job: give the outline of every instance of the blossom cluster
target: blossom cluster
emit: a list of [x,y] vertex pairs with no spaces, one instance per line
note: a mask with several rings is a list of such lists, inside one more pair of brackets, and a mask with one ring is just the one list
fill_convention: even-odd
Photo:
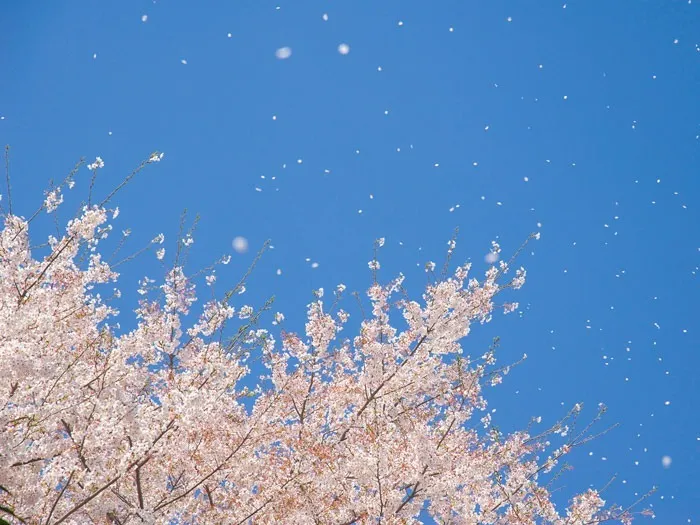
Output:
[[[96,247],[106,229],[107,209],[87,205],[59,239],[53,239],[49,255],[35,259],[30,251],[28,222],[9,214],[0,233],[0,516],[8,523],[192,523],[418,523],[423,508],[438,522],[496,524],[580,524],[612,519],[628,520],[630,515],[607,508],[594,490],[575,496],[568,508],[558,511],[540,474],[577,443],[570,440],[542,465],[538,458],[547,443],[522,431],[502,436],[491,424],[490,415],[478,416],[487,407],[482,388],[500,382],[507,369],[493,375],[494,353],[470,357],[461,344],[473,324],[491,320],[496,296],[507,289],[523,286],[525,270],[518,270],[510,282],[500,283],[508,264],[490,268],[482,280],[472,277],[470,265],[459,266],[453,275],[428,285],[421,302],[402,296],[403,275],[384,286],[375,282],[366,293],[372,306],[352,339],[339,336],[351,314],[325,306],[321,289],[308,307],[304,335],[282,332],[279,344],[271,332],[256,326],[260,314],[250,305],[229,305],[233,293],[207,303],[191,328],[182,325],[196,301],[196,285],[181,266],[170,267],[159,289],[142,280],[142,298],[135,312],[138,326],[125,334],[117,333],[117,312],[105,304],[93,285],[118,280],[110,265],[93,249],[87,269],[79,265],[79,246]],[[251,375],[253,357],[264,365],[267,374],[257,382]],[[229,323],[240,323],[230,339],[223,336]],[[285,317],[277,312],[272,325],[279,325]],[[160,291],[161,299],[153,299],[148,290]],[[338,299],[346,287],[340,284],[335,292]],[[471,420],[476,414],[486,428]],[[90,169],[102,167],[99,157]]]

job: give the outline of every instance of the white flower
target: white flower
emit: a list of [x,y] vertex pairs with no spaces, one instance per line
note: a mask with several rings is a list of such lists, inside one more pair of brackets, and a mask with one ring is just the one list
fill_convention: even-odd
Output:
[[515,289],[519,289],[524,285],[526,276],[526,272],[524,268],[521,268],[516,271],[516,276],[511,282],[511,286]]
[[119,215],[120,212],[119,207],[118,208],[117,206],[113,212],[112,219],[116,219]]
[[188,247],[194,243],[194,241],[193,237],[189,234],[187,234],[185,238],[182,241],[183,245],[187,247]]
[[515,311],[519,306],[520,305],[516,302],[511,302],[513,303],[508,303],[504,304],[504,313],[507,314]]
[[285,318],[284,314],[278,312],[276,313],[275,314],[275,319],[273,322],[274,325],[276,325],[282,322]]
[[342,293],[346,288],[346,285],[342,284],[337,285],[336,290],[338,294]]
[[158,250],[157,249],[156,256],[158,260],[162,260],[164,257],[165,253],[165,249],[163,248],[162,248]]
[[107,219],[105,210],[96,206],[89,208],[84,205],[82,215],[75,219],[69,221],[67,230],[70,235],[74,235],[87,241],[92,241],[95,237],[96,231]]
[[148,163],[152,163],[159,162],[161,161],[164,155],[164,153],[160,152],[153,152],[149,158]]
[[369,261],[368,264],[369,269],[374,270],[378,270],[380,269],[380,265],[379,261],[375,260],[371,260],[373,261]]
[[104,167],[104,162],[101,157],[97,156],[94,162],[93,163],[88,165],[87,167],[88,169],[93,171]]
[[210,286],[212,286],[213,285],[217,278],[215,274],[212,274],[205,277],[207,285]]
[[383,237],[382,237],[377,240],[378,247],[380,247],[384,246],[385,242],[385,238]]
[[47,194],[44,204],[47,210],[47,213],[51,213],[57,209],[59,205],[63,202],[63,196],[60,192],[60,187]]
[[164,235],[161,233],[151,241],[151,243],[158,244],[163,244],[164,240]]
[[247,305],[243,305],[245,306],[242,306],[238,314],[239,318],[242,319],[246,319],[250,317],[254,312],[254,310],[251,306]]

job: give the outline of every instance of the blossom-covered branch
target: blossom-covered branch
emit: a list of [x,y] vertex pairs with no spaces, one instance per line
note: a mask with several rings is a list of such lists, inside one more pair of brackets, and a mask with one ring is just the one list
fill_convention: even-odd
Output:
[[[552,434],[563,434],[566,418],[552,430],[533,435],[528,430],[504,436],[491,426],[483,393],[484,386],[498,384],[511,367],[495,368],[495,347],[480,356],[465,355],[462,343],[474,324],[491,321],[497,295],[525,284],[525,270],[516,268],[512,280],[504,279],[513,261],[490,267],[479,281],[466,263],[428,285],[420,302],[403,296],[403,275],[383,286],[377,279],[377,253],[370,264],[375,276],[367,294],[371,309],[353,338],[341,337],[351,314],[325,305],[322,289],[308,306],[304,335],[281,331],[279,343],[272,330],[257,328],[271,302],[258,309],[233,303],[244,279],[222,299],[206,302],[198,319],[188,328],[182,324],[197,300],[195,277],[187,275],[178,250],[155,299],[151,279],[143,279],[135,329],[120,335],[109,321],[121,316],[94,291],[94,286],[117,281],[119,275],[101,257],[98,244],[109,234],[107,203],[114,191],[98,205],[86,205],[79,216],[69,222],[61,239],[49,238],[50,254],[35,258],[30,247],[28,220],[6,213],[0,237],[0,519],[5,522],[56,525],[63,523],[418,523],[422,509],[440,523],[489,524],[587,524],[613,519],[628,524],[633,510],[608,507],[593,489],[575,496],[567,509],[557,510],[544,477],[564,455],[590,438],[587,427],[540,462]],[[267,374],[253,390],[244,384],[252,375],[251,355],[256,354]],[[50,213],[62,202],[57,193],[48,195],[44,208]],[[227,342],[222,331],[237,320],[241,325]],[[163,158],[153,153],[119,187],[142,168]],[[77,260],[81,246],[90,248],[86,265]],[[105,164],[99,158],[89,166],[93,176]],[[272,325],[277,327],[285,317],[277,313]],[[179,244],[190,246],[191,232]],[[566,417],[575,420],[579,406]]]

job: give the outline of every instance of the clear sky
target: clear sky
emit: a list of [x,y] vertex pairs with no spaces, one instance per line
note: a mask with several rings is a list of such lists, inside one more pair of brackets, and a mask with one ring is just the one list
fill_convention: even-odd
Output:
[[[386,237],[380,276],[387,281],[403,270],[414,293],[425,283],[424,263],[442,263],[454,227],[460,227],[455,262],[471,257],[480,273],[492,239],[499,239],[505,255],[514,251],[532,230],[542,237],[519,260],[528,270],[528,284],[511,298],[520,301],[520,311],[476,329],[466,348],[481,355],[492,337],[500,336],[503,363],[527,353],[530,358],[488,394],[495,422],[504,430],[525,427],[531,415],[551,424],[576,402],[584,402],[584,417],[592,418],[600,401],[610,406],[604,423],[621,426],[572,455],[575,470],[562,478],[561,504],[576,489],[604,485],[614,473],[619,476],[604,497],[624,505],[656,485],[660,489],[648,500],[662,525],[700,522],[700,422],[698,268],[700,256],[700,0],[537,1],[257,0],[186,2],[181,0],[36,2],[4,0],[0,20],[0,142],[11,145],[14,212],[28,216],[37,208],[49,179],[61,180],[80,157],[105,159],[95,190],[103,195],[155,149],[166,152],[162,163],[151,166],[120,194],[115,229],[131,228],[134,250],[162,231],[171,254],[182,209],[202,215],[189,261],[194,270],[230,251],[233,237],[246,236],[252,249],[219,271],[218,291],[237,280],[266,238],[275,246],[263,258],[241,300],[259,306],[273,292],[290,330],[303,331],[304,310],[313,289],[345,283],[350,290],[364,290],[372,279],[367,267],[375,237]],[[135,305],[138,278],[163,276],[153,253],[122,269],[123,312]],[[81,169],[74,202],[58,214],[65,220],[88,189],[89,172]],[[53,228],[51,216],[33,230],[42,237]],[[286,60],[275,56],[283,46],[292,49]]]

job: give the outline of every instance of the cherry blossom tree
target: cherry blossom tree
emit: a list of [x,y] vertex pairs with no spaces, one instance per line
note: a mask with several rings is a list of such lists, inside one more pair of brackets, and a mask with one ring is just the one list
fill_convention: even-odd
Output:
[[[630,523],[632,509],[606,505],[595,489],[579,493],[564,509],[555,507],[549,484],[563,456],[592,437],[590,430],[604,410],[582,429],[575,429],[582,406],[577,405],[549,430],[534,432],[535,419],[527,429],[506,436],[491,425],[483,388],[499,383],[512,366],[495,366],[496,343],[481,355],[466,355],[461,344],[474,323],[490,322],[499,295],[524,285],[525,271],[503,261],[489,268],[481,279],[471,276],[469,263],[434,278],[419,301],[407,296],[401,275],[384,285],[377,280],[378,258],[369,263],[375,277],[367,292],[367,308],[354,336],[343,336],[350,314],[340,307],[345,286],[339,284],[329,302],[321,289],[308,306],[304,335],[280,330],[284,316],[271,313],[271,300],[259,308],[234,303],[246,279],[220,298],[204,303],[195,322],[185,327],[184,319],[196,305],[195,276],[186,274],[181,255],[192,242],[191,234],[182,234],[162,284],[144,278],[133,331],[119,333],[120,314],[99,291],[119,278],[102,253],[100,244],[111,232],[109,221],[119,210],[108,208],[114,194],[145,166],[163,158],[155,152],[100,203],[92,203],[92,195],[59,237],[48,237],[48,253],[39,257],[30,246],[29,225],[39,213],[56,211],[80,166],[48,193],[39,211],[27,219],[6,210],[0,235],[0,522],[49,525],[99,523],[306,524],[419,523],[426,514],[443,524],[586,524],[608,521]],[[164,259],[163,235],[151,242],[159,259]],[[94,177],[104,164],[100,158],[88,166]],[[267,317],[273,318],[270,329],[259,328]]]

